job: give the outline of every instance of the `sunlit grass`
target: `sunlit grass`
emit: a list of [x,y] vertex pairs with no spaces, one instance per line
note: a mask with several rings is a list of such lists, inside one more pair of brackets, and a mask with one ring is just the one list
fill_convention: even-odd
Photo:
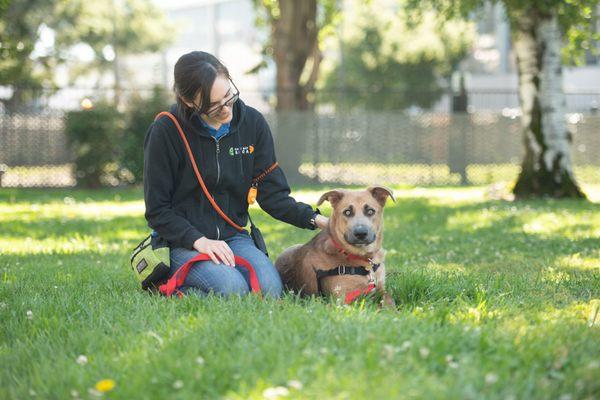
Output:
[[[387,203],[384,241],[387,251],[388,289],[398,305],[396,310],[378,310],[370,300],[347,307],[321,299],[302,299],[288,293],[283,300],[192,298],[165,300],[140,292],[127,264],[129,252],[147,232],[140,189],[95,191],[65,190],[0,190],[0,398],[93,398],[96,384],[106,378],[116,384],[104,398],[261,398],[285,394],[285,398],[594,398],[600,390],[598,352],[600,345],[600,205],[591,203],[546,200],[511,202],[490,199],[488,187],[447,188],[396,188],[397,203]],[[275,221],[253,206],[253,218],[265,234],[272,259],[289,245],[309,240],[315,234]],[[326,187],[293,192],[296,198],[313,205]]]

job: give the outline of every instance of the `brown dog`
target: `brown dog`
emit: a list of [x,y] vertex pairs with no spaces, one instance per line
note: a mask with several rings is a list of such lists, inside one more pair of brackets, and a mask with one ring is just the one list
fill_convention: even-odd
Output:
[[381,186],[374,186],[358,191],[342,190],[334,190],[324,193],[318,201],[317,206],[327,200],[332,204],[332,210],[328,228],[323,230],[304,245],[295,245],[287,249],[276,259],[275,264],[284,284],[290,289],[307,295],[320,294],[331,294],[344,299],[348,303],[358,296],[375,289],[383,294],[385,303],[393,304],[393,300],[384,292],[385,272],[383,243],[383,210],[388,196],[395,200],[391,190]]

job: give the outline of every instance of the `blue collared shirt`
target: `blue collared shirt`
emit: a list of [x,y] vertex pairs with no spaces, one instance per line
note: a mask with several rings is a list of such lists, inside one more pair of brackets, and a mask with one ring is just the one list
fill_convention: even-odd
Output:
[[198,117],[203,126],[207,127],[208,128],[211,135],[212,136],[217,140],[218,140],[223,136],[230,132],[230,123],[222,124],[218,130],[214,128],[207,123],[200,117]]

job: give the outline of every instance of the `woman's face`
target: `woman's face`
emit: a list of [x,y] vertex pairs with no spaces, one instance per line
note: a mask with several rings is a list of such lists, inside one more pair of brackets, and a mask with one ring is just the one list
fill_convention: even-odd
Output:
[[[236,90],[225,76],[219,74],[215,79],[211,92],[211,103],[207,112],[201,116],[208,122],[224,124],[231,122],[233,116],[232,112],[233,102],[231,101],[236,93]],[[200,105],[200,94],[195,100],[196,105]]]

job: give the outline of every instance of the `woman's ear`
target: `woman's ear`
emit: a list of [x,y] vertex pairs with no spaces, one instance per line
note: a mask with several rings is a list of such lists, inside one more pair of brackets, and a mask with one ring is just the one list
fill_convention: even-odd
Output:
[[180,95],[178,95],[179,99],[188,107],[195,110],[197,108],[201,108],[201,94],[199,93],[196,100],[197,100],[196,103],[200,105],[200,107],[193,103],[195,102],[190,101],[184,97]]
[[337,189],[325,193],[321,196],[317,203],[317,206],[321,205],[326,200],[330,202],[332,206],[336,206],[334,205],[341,200],[343,196],[343,193],[341,189]]

